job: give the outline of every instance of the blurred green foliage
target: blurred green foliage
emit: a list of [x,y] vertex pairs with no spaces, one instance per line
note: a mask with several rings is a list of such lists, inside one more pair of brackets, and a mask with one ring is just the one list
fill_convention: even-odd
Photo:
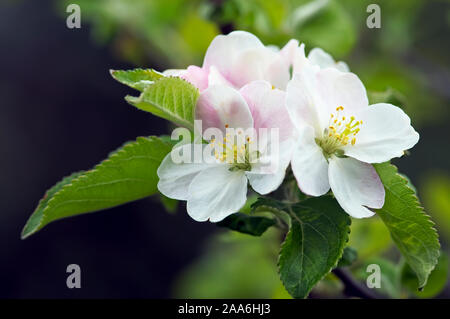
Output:
[[448,243],[450,242],[450,176],[444,172],[431,172],[426,178],[421,189],[424,205],[428,208],[429,212],[436,224],[436,227]]
[[281,237],[277,229],[272,228],[260,237],[255,237],[235,232],[228,231],[220,233],[211,239],[203,255],[190,267],[181,274],[174,288],[174,296],[180,298],[270,298],[274,295],[288,296],[284,290],[278,277],[276,264]]
[[[447,107],[449,94],[444,83],[449,77],[445,70],[450,66],[448,33],[449,29],[449,14],[448,1],[438,0],[379,1],[382,25],[380,29],[368,29],[365,22],[369,14],[365,8],[374,1],[366,0],[214,0],[173,0],[169,1],[147,0],[79,0],[83,22],[87,21],[92,25],[93,35],[96,41],[104,44],[111,43],[115,51],[125,60],[141,67],[146,66],[149,62],[158,63],[160,68],[184,68],[190,64],[201,64],[203,55],[212,39],[219,33],[240,29],[249,31],[257,35],[264,43],[282,46],[291,38],[296,38],[305,43],[308,50],[318,46],[329,52],[337,58],[346,60],[352,70],[360,76],[369,91],[381,92],[394,89],[397,97],[402,95],[402,101],[415,126],[441,120],[449,115]],[[66,6],[70,1],[64,1],[57,4]],[[430,73],[436,74],[431,79]]]
[[[151,0],[78,0],[82,10],[82,23],[89,23],[95,40],[103,45],[110,44],[116,54],[126,61],[140,67],[171,68],[183,68],[191,64],[201,65],[203,56],[211,40],[218,34],[240,29],[252,32],[265,43],[281,47],[292,37],[306,44],[307,50],[319,46],[340,60],[344,60],[366,85],[371,102],[387,101],[401,107],[411,116],[414,126],[418,128],[442,124],[448,118],[450,51],[450,2],[446,0],[413,0],[403,1],[381,0],[377,1],[381,8],[381,29],[368,29],[365,22],[369,14],[365,8],[374,1],[368,0],[174,0],[167,1]],[[290,298],[277,276],[276,258],[282,237],[278,230],[272,229],[259,238],[237,233],[223,232],[211,240],[203,255],[179,277],[174,289],[175,297],[204,298]],[[387,229],[379,218],[353,220],[349,245],[357,251],[357,259],[348,267],[363,283],[367,277],[366,268],[369,263],[378,263],[382,269],[382,294],[392,297],[432,297],[438,295],[444,288],[448,270],[448,259],[444,254],[437,267],[432,273],[428,285],[423,292],[411,291],[411,279],[408,269],[395,251]],[[422,172],[424,179],[417,189],[442,236],[444,249],[448,249],[450,238],[450,178],[448,172]],[[342,294],[342,283],[331,273],[314,288],[312,295],[335,296]],[[70,1],[57,3],[65,8]],[[173,203],[166,203],[171,209]],[[248,213],[249,207],[242,211]]]
[[[400,298],[401,296],[400,269],[395,263],[385,258],[375,257],[366,259],[363,264],[353,270],[353,273],[357,279],[364,283],[367,279],[368,275],[367,270],[368,265],[374,264],[379,265],[381,272],[381,277],[380,288],[376,291],[386,297],[393,298]],[[415,284],[417,288],[417,276]]]

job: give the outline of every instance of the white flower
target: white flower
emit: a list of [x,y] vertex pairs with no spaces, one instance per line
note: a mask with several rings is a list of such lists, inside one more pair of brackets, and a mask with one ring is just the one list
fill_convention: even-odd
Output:
[[355,74],[341,72],[334,68],[321,68],[303,59],[301,67],[287,86],[286,106],[300,137],[294,151],[291,164],[300,189],[305,193],[314,196],[324,195],[331,189],[342,208],[351,216],[360,218],[372,216],[373,212],[367,208],[380,209],[384,204],[384,188],[374,168],[370,163],[380,163],[403,155],[404,151],[412,147],[418,142],[419,136],[410,124],[410,119],[401,109],[391,104],[381,103],[369,106],[366,92],[364,86]]
[[[194,147],[199,145],[189,144],[176,148],[162,162],[157,172],[159,177],[158,190],[168,197],[187,201],[187,212],[194,220],[217,222],[238,211],[246,202],[248,181],[257,193],[266,194],[278,188],[282,182],[291,157],[292,143],[292,128],[289,116],[284,106],[285,92],[274,88],[266,81],[255,81],[238,90],[228,86],[220,85],[211,86],[201,93],[196,109],[196,118],[202,120],[203,136],[210,143],[202,145],[204,156],[202,161],[177,164],[173,159],[173,153],[182,151],[190,153]],[[261,143],[265,138],[259,133],[262,128],[279,128],[280,145],[278,150],[273,151],[270,144]],[[233,136],[226,136],[227,129],[242,129],[241,140],[245,143],[238,143]],[[212,139],[207,130],[212,128],[216,128],[226,137],[222,140]],[[256,135],[244,135],[249,129],[256,129]],[[256,143],[256,148],[252,148],[252,143]],[[268,165],[274,161],[276,165]]]
[[297,40],[291,40],[283,49],[279,50],[269,46],[264,46],[260,40],[254,35],[248,32],[242,31],[234,31],[227,35],[219,35],[215,37],[208,48],[204,58],[202,67],[194,66],[190,66],[186,69],[172,70],[166,70],[163,74],[167,76],[179,76],[190,82],[202,91],[213,85],[227,85],[239,89],[250,82],[258,80],[263,80],[267,81],[272,85],[281,89],[285,89],[287,83],[290,79],[290,74],[289,70],[293,56],[294,51],[298,44]]
[[300,72],[302,67],[306,64],[313,65],[320,67],[320,69],[330,68],[334,68],[340,71],[345,72],[349,72],[350,70],[348,66],[345,62],[341,61],[336,62],[331,55],[320,48],[313,48],[309,53],[306,59],[305,52],[305,48],[304,44],[298,45],[298,41],[296,48],[295,45],[292,41],[287,44],[290,44],[290,47],[284,50],[289,52],[289,60],[288,60],[293,67],[293,74]]

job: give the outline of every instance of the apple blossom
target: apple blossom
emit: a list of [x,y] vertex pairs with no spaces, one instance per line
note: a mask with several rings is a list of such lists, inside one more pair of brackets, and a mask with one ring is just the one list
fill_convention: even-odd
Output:
[[418,142],[419,136],[410,124],[410,119],[401,109],[391,104],[381,103],[369,106],[365,87],[355,74],[341,72],[335,68],[321,68],[304,59],[301,67],[287,86],[286,105],[292,121],[300,135],[294,150],[291,163],[292,169],[301,190],[308,195],[319,196],[328,192],[330,187],[342,208],[353,217],[368,217],[374,214],[369,208],[379,209],[383,206],[385,193],[382,183],[371,163],[381,163],[403,155],[404,151],[412,147]]
[[321,68],[333,67],[343,72],[349,72],[349,68],[347,64],[346,63],[342,61],[338,61],[336,62],[331,55],[320,48],[314,48],[309,52],[308,57],[308,59],[312,64],[317,65]]
[[[180,152],[192,152],[198,144],[186,144],[175,148],[165,158],[157,171],[159,178],[158,189],[167,197],[187,201],[187,212],[194,220],[217,222],[238,211],[246,202],[248,182],[258,194],[266,194],[277,189],[282,182],[291,157],[292,143],[292,127],[285,105],[285,92],[272,88],[271,84],[265,81],[254,81],[239,90],[225,85],[214,85],[201,92],[196,109],[196,118],[202,121],[202,135],[209,144],[200,144],[203,155],[203,161],[176,163],[173,155]],[[276,129],[279,139],[271,140],[261,133],[263,129]],[[218,138],[216,133],[210,134],[212,128],[223,134],[224,138]],[[237,134],[231,135],[227,132],[233,128]],[[272,147],[274,143],[279,143],[279,148]],[[240,141],[234,137],[240,137]]]
[[314,48],[311,50],[306,59],[305,51],[305,47],[303,43],[299,45],[289,41],[290,45],[289,50],[285,50],[289,52],[289,61],[293,68],[293,74],[298,73],[301,69],[305,63],[311,64],[320,67],[320,69],[329,68],[334,68],[345,73],[350,71],[348,66],[345,62],[341,61],[336,62],[331,55],[320,48]]
[[290,79],[290,67],[295,48],[298,46],[298,41],[294,40],[289,41],[283,49],[279,50],[275,48],[264,46],[260,40],[252,34],[244,31],[234,31],[227,35],[219,35],[214,38],[206,52],[202,67],[190,65],[187,69],[167,70],[162,73],[167,76],[178,76],[184,78],[202,91],[210,86],[220,84],[232,86],[238,89],[251,82],[257,80],[265,80],[275,87],[285,89],[287,83]]

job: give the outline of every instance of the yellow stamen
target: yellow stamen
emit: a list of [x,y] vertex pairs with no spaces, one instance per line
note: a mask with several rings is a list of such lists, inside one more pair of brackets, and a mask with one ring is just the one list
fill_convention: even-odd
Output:
[[356,140],[356,136],[360,130],[360,126],[362,125],[362,121],[355,121],[355,116],[349,116],[341,115],[340,112],[344,110],[344,106],[337,106],[335,114],[330,114],[330,118],[328,126],[325,130],[322,138],[316,141],[323,150],[325,154],[333,154],[337,151],[343,146],[350,144],[355,146]]

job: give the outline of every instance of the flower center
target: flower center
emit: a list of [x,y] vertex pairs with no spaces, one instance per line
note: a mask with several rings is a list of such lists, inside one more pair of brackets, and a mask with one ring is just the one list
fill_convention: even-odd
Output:
[[343,152],[340,148],[349,144],[354,145],[356,142],[356,136],[358,133],[363,122],[361,121],[355,121],[355,117],[351,116],[348,118],[341,113],[344,109],[343,105],[336,108],[336,113],[332,113],[329,120],[328,127],[324,129],[323,133],[321,138],[316,138],[316,142],[322,149],[324,154],[327,158],[334,154],[338,156],[343,156]]
[[[249,171],[251,170],[252,156],[258,157],[257,151],[252,151],[253,147],[250,146],[253,142],[250,137],[244,137],[242,131],[238,130],[237,134],[232,135],[232,134],[227,133],[221,142],[213,138],[210,143],[214,150],[214,154],[215,158],[221,162],[231,164],[230,171],[234,171],[238,170]],[[224,127],[228,128],[228,124]]]

